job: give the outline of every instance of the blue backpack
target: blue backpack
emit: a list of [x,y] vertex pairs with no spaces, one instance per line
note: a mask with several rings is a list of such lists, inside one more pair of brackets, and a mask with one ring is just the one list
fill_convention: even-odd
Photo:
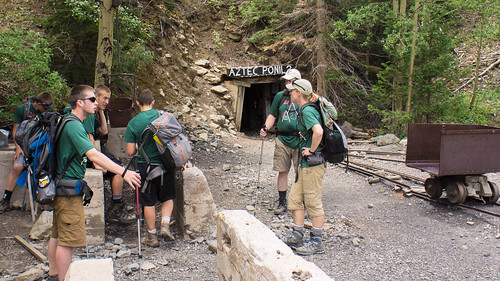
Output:
[[[56,187],[69,166],[73,159],[68,160],[63,172],[57,177],[55,176],[57,166],[55,154],[55,145],[66,123],[72,120],[79,120],[76,116],[72,115],[64,116],[57,112],[45,112],[31,120],[24,120],[19,126],[16,132],[15,139],[16,143],[20,146],[23,152],[24,158],[30,172],[30,180],[33,187],[32,191],[38,203],[45,204],[51,203],[55,199],[56,191]],[[27,180],[28,171],[26,169],[16,182],[19,186],[24,186]]]

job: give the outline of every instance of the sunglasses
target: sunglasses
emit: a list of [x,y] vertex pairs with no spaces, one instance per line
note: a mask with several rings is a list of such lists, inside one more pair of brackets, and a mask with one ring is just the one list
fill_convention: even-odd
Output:
[[307,90],[305,88],[298,84],[294,81],[293,80],[292,85],[300,88],[305,92]]
[[83,100],[88,100],[93,103],[96,101],[96,97],[87,97],[89,98],[80,99]]
[[43,107],[48,109],[49,108],[54,104],[42,103],[41,101],[39,104],[43,106]]

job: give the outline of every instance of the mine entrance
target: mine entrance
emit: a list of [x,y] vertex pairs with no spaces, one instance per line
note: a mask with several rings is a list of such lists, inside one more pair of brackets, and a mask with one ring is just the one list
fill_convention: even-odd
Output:
[[259,129],[263,126],[273,99],[276,93],[282,89],[280,80],[276,82],[266,83],[256,83],[252,84],[248,87],[240,87],[240,92],[243,97],[242,101],[241,114],[240,131],[249,134],[253,134],[258,133]]

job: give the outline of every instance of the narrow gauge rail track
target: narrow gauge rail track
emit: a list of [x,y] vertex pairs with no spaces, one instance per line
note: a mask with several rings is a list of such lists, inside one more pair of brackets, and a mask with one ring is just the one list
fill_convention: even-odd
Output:
[[[369,169],[383,170],[390,173],[398,175],[407,180],[416,181],[417,183],[422,185],[425,180],[421,178],[416,177],[392,170],[375,166],[370,164],[364,164],[359,162],[353,163],[351,160],[347,168],[353,171],[361,174],[367,176],[371,176],[380,178],[411,190],[411,186],[401,181],[392,179],[385,176],[379,174]],[[430,198],[427,194],[411,191],[412,195],[424,200],[448,205],[460,208],[465,209],[471,210],[490,215],[496,217],[500,218],[500,213],[496,213],[486,210],[464,204],[451,204],[446,200],[434,199]],[[344,162],[340,163],[344,168],[348,165]],[[496,207],[500,205],[499,203],[495,203]]]

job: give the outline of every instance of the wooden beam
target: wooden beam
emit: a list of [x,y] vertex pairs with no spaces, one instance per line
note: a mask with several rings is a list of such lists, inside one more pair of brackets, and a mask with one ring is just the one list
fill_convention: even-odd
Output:
[[30,243],[25,240],[19,236],[14,236],[15,239],[32,254],[38,259],[44,263],[45,264],[49,263],[48,262],[48,258],[44,255],[38,250]]

